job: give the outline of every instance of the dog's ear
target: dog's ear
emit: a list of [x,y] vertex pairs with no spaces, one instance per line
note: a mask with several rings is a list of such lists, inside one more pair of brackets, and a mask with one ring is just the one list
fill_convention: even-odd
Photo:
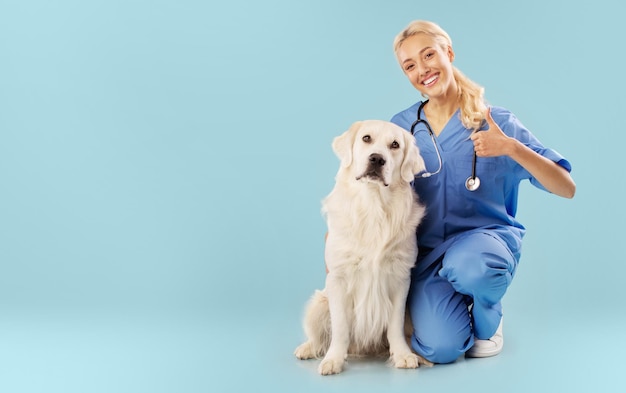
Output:
[[404,181],[408,182],[412,182],[417,174],[425,170],[425,164],[423,159],[416,144],[415,138],[408,132],[404,130],[404,140],[405,144],[403,161],[401,167],[401,176]]
[[338,157],[341,161],[341,166],[345,167],[349,167],[351,165],[353,158],[353,147],[355,136],[359,128],[360,128],[361,122],[356,122],[351,125],[351,127],[341,135],[335,138],[334,139],[332,145],[333,150]]

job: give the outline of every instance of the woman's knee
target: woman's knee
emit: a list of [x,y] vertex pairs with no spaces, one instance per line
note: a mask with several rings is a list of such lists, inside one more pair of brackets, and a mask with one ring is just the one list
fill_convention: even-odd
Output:
[[442,269],[438,273],[450,282],[456,290],[467,295],[471,295],[484,290],[500,292],[504,292],[511,283],[516,263],[509,251],[499,242],[495,245],[486,243],[498,242],[494,239],[490,239],[486,242],[480,242],[483,246],[477,249],[475,244],[468,248],[460,245],[449,250],[445,255]]

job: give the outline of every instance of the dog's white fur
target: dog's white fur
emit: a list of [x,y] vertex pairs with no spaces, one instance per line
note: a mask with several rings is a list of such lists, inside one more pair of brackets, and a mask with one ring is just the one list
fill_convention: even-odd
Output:
[[415,174],[424,170],[424,162],[411,134],[391,122],[368,120],[354,123],[349,130],[334,139],[333,149],[341,161],[334,189],[323,201],[323,211],[326,217],[328,229],[325,255],[328,271],[324,290],[315,292],[306,308],[304,326],[307,340],[295,350],[295,355],[301,359],[324,357],[318,369],[321,375],[335,374],[341,372],[348,355],[376,355],[389,352],[391,361],[397,368],[414,368],[429,363],[412,352],[406,341],[404,330],[405,304],[410,282],[410,271],[417,257],[416,229],[425,212],[410,184]]

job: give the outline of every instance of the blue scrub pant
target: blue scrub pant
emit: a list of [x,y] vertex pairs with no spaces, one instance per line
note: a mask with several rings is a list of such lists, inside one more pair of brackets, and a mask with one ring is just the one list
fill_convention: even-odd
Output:
[[407,305],[414,328],[412,347],[420,355],[433,363],[448,363],[453,362],[474,344],[474,336],[479,339],[488,339],[494,335],[502,317],[501,300],[511,282],[517,266],[517,261],[502,241],[486,233],[482,232],[468,235],[452,243],[442,256],[425,269],[414,270]]

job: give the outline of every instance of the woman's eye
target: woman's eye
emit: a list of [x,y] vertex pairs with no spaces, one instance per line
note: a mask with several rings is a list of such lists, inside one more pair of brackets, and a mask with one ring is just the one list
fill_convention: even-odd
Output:
[[411,71],[414,67],[414,65],[410,64],[412,65],[409,65],[405,67],[405,71]]
[[400,146],[398,142],[397,141],[393,141],[390,146],[391,149],[398,149]]
[[366,135],[362,137],[362,140],[367,143],[370,143],[371,141],[371,137],[370,135]]

